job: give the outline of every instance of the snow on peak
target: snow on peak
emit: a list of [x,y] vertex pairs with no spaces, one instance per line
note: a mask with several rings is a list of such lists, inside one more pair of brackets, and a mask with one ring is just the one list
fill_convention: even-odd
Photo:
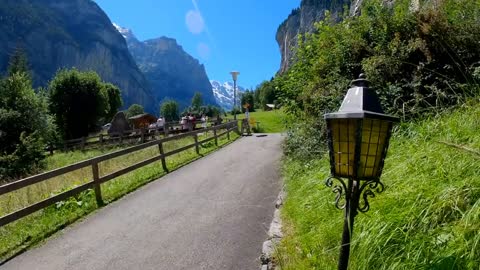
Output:
[[[226,82],[222,83],[218,81],[212,80],[210,82],[212,86],[213,92],[216,100],[219,105],[226,110],[231,110],[233,107],[234,94],[234,90],[233,83],[229,82]],[[237,104],[241,103],[240,102],[240,97],[243,92],[246,90],[242,87],[237,85]]]
[[113,25],[122,36],[126,39],[132,38],[136,39],[135,35],[133,33],[130,29],[122,27],[115,23],[112,23]]

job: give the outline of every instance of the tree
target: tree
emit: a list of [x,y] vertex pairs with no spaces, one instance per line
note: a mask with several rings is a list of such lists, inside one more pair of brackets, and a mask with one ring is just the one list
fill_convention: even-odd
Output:
[[266,109],[266,104],[271,104],[275,103],[276,98],[277,99],[275,91],[275,86],[273,81],[263,81],[257,88],[254,95],[254,99],[255,99],[260,103],[259,107],[265,109]]
[[192,99],[192,106],[194,110],[198,110],[203,104],[203,100],[202,95],[200,92],[195,92],[195,93]]
[[98,74],[92,71],[82,72],[75,69],[68,70],[64,69],[59,71],[49,85],[49,98],[50,102],[49,107],[50,111],[55,117],[56,123],[60,130],[61,134],[64,139],[71,139],[86,136],[97,128],[100,120],[106,116],[108,111],[108,96]]
[[144,107],[138,104],[133,104],[127,109],[126,113],[126,117],[127,119],[134,116],[146,113],[144,111]]
[[28,62],[27,57],[23,49],[19,47],[18,46],[15,50],[14,54],[12,56],[9,61],[8,72],[8,76],[12,76],[13,74],[20,73],[26,75],[29,80],[31,80],[31,77],[30,72],[28,66]]
[[106,122],[111,120],[115,115],[123,104],[123,101],[122,101],[120,89],[116,86],[110,83],[106,83],[105,85],[104,83],[104,91],[106,92],[108,99],[108,110],[105,117]]
[[45,142],[49,134],[49,130],[54,129],[47,114],[47,108],[45,100],[39,95],[35,94],[28,72],[26,58],[15,53],[10,62],[8,77],[0,79],[0,178],[7,177],[15,177],[23,175],[30,172],[36,167],[41,165],[44,155]]
[[242,108],[242,112],[245,112],[246,110],[244,106],[249,105],[249,111],[251,112],[255,111],[254,107],[255,103],[254,99],[254,95],[252,91],[247,90],[247,91],[242,94],[241,99]]
[[162,116],[164,117],[166,121],[171,121],[178,120],[179,118],[179,107],[177,102],[173,100],[166,100],[164,101],[163,101],[160,107],[160,111]]

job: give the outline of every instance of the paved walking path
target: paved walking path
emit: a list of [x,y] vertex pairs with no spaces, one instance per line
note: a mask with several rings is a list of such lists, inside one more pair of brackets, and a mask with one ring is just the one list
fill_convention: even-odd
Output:
[[281,186],[279,171],[281,152],[281,135],[270,134],[265,137],[254,136],[243,138],[220,150],[188,165],[132,193],[91,215],[83,221],[71,226],[44,244],[21,255],[0,267],[3,270],[22,269],[37,270],[83,269],[87,270],[106,269],[118,270],[127,269],[166,269],[170,270],[183,269],[259,269],[260,265],[259,257],[262,243],[266,238],[269,225],[273,214],[275,200]]

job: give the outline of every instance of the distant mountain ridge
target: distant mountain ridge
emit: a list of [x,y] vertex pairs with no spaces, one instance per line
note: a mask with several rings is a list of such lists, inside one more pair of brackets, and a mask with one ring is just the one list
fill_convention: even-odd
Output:
[[35,87],[47,85],[48,81],[52,79],[58,69],[75,67],[81,70],[95,70],[104,81],[113,83],[121,88],[125,108],[134,103],[142,104],[151,113],[159,109],[155,98],[144,75],[137,66],[128,49],[124,39],[115,29],[108,17],[96,3],[90,0],[1,0],[0,5],[0,73],[5,73],[10,56],[17,47],[23,49],[27,55]]
[[211,85],[204,66],[196,59],[184,51],[182,47],[173,38],[163,37],[143,41],[139,41],[131,30],[114,24],[119,33],[121,33],[127,42],[128,47],[138,66],[145,75],[152,88],[152,93],[158,101],[170,98],[178,101],[181,107],[186,107],[190,105],[192,98],[196,92],[201,92],[204,104],[217,105]]
[[[210,82],[212,86],[214,95],[217,102],[219,106],[228,111],[233,109],[234,103],[234,88],[233,83],[229,82],[222,83],[218,81],[212,80]],[[241,94],[245,92],[245,88],[237,85],[237,105],[239,107]]]

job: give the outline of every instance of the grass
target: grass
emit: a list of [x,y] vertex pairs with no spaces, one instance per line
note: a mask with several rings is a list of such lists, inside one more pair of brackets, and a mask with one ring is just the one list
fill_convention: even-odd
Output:
[[[93,190],[88,191],[66,201],[60,202],[17,221],[0,228],[0,262],[40,242],[44,239],[88,214],[98,209]],[[87,167],[16,191],[0,196],[0,216],[10,213],[61,192],[92,180],[91,168]],[[165,174],[159,161],[119,177],[102,185],[102,197],[107,204],[119,198],[145,184],[159,178]],[[101,175],[105,175],[154,156],[158,154],[158,147],[154,146],[137,152],[100,163],[99,170]],[[47,170],[54,169],[119,149],[117,148],[106,150],[100,150],[76,151],[56,154],[47,158]],[[167,167],[171,171],[201,157],[195,153],[195,147],[188,150],[167,158]],[[186,138],[181,140],[164,143],[164,151],[167,152],[194,142],[193,138]],[[205,155],[217,149],[213,140],[200,147],[200,155]],[[225,135],[218,140],[220,146],[229,143]],[[239,136],[231,132],[231,142]],[[198,139],[204,139],[201,134]],[[208,136],[212,136],[212,132]]]
[[[382,179],[386,186],[386,190],[370,200],[371,210],[365,214],[359,214],[356,218],[349,269],[403,270],[418,269],[480,269],[480,156],[472,152],[445,145],[442,141],[464,146],[476,150],[480,150],[480,107],[476,103],[421,122],[403,124],[398,127],[392,139]],[[284,163],[284,172],[288,196],[282,211],[286,236],[276,252],[276,260],[283,270],[320,269],[336,269],[343,222],[343,213],[334,207],[334,193],[324,185],[324,180],[329,174],[328,157],[306,163],[286,159]]]
[[[265,111],[259,110],[250,113],[250,119],[254,119],[258,123],[258,127],[254,132],[261,133],[281,133],[286,131],[285,122],[285,115],[282,109],[278,110],[272,111]],[[245,114],[237,114],[238,119],[245,119]]]

